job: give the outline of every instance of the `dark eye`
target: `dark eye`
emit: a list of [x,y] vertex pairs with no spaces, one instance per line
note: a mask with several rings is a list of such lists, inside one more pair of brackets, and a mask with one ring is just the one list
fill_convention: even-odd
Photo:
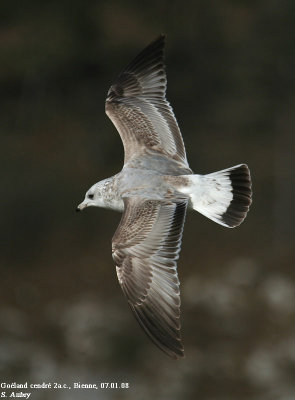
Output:
[[95,198],[94,197],[94,195],[92,194],[88,194],[88,198],[91,199]]

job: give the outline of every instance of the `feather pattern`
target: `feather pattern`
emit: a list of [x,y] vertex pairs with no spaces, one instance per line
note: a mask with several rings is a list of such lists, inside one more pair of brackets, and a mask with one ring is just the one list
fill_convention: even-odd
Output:
[[180,298],[179,283],[177,271],[177,260],[179,255],[187,204],[186,200],[167,202],[169,201],[147,200],[137,197],[124,198],[125,210],[118,228],[113,238],[112,244],[113,256],[116,266],[119,282],[138,321],[152,341],[167,354],[175,358],[183,356],[183,348],[180,333]]
[[172,108],[165,98],[167,82],[164,61],[164,54],[165,36],[162,35],[139,54],[125,69],[119,76],[108,92],[106,103],[106,112],[116,127],[121,137],[124,146],[125,158],[125,163],[135,157],[139,157],[145,152],[159,153],[178,162],[180,166],[188,168],[188,166],[184,144],[178,125],[173,112]]

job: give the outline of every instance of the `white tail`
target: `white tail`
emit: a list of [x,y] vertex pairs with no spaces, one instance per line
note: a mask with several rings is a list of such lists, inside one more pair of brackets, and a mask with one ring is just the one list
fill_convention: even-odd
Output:
[[245,218],[250,207],[252,194],[251,187],[251,181],[250,172],[248,166],[244,164],[241,164],[236,166],[220,171],[206,175],[194,175],[186,176],[190,180],[190,185],[180,189],[181,192],[189,194],[192,208],[212,220],[224,226],[233,228],[241,224]]

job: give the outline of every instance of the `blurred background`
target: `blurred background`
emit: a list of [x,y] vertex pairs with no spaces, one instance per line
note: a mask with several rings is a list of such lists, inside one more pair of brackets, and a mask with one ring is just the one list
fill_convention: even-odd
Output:
[[[1,187],[0,350],[0,378],[6,382],[59,382],[63,383],[130,382],[130,390],[70,391],[36,391],[31,397],[35,399],[123,399],[294,400],[295,396],[295,325],[294,214],[295,180],[292,165],[295,146],[295,56],[295,4],[293,0],[231,1],[158,1],[140,2],[129,0],[39,1],[1,3],[0,57]],[[166,57],[168,81],[168,98],[173,107],[183,134],[191,168],[198,173],[208,173],[245,162],[250,166],[253,180],[253,204],[244,224],[233,230],[223,228],[195,212],[188,215],[178,269],[181,282],[183,339],[187,358],[176,361],[168,358],[149,341],[136,322],[119,287],[111,255],[111,240],[120,219],[119,213],[101,209],[89,209],[78,215],[74,211],[92,184],[120,171],[123,161],[123,148],[118,134],[104,112],[105,97],[109,87],[116,76],[134,56],[161,33],[167,33]]]

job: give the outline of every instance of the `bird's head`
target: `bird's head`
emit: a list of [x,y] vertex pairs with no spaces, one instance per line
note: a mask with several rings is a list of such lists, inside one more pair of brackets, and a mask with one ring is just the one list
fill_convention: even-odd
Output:
[[106,181],[102,181],[95,184],[86,192],[84,201],[78,205],[76,211],[82,211],[84,208],[92,206],[99,207],[103,207],[105,206],[103,198],[103,189]]

